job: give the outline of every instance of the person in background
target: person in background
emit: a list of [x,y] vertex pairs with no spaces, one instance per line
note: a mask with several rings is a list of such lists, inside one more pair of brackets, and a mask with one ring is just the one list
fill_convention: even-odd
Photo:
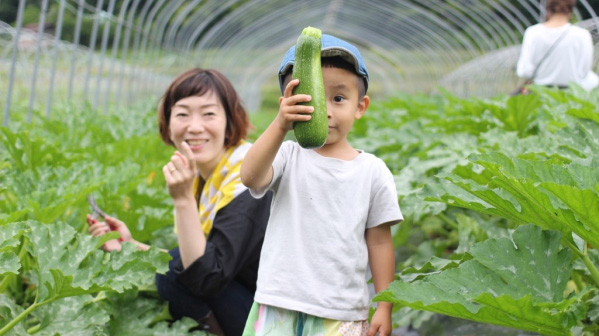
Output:
[[[168,302],[171,316],[175,319],[186,317],[194,318],[210,332],[219,335],[236,336],[241,335],[254,298],[260,253],[270,209],[270,194],[262,199],[254,199],[240,180],[240,166],[251,144],[244,140],[251,125],[247,114],[231,82],[219,71],[194,68],[182,73],[170,85],[162,97],[158,109],[159,131],[164,143],[177,149],[162,170],[174,205],[174,223],[179,245],[170,251],[169,272],[156,275],[156,284],[159,295]],[[96,237],[112,230],[121,232],[121,239],[107,242],[105,250],[120,250],[120,241],[135,243],[143,251],[150,247],[133,239],[125,223],[108,215],[103,223],[88,216],[89,232]]]
[[599,85],[599,77],[592,71],[593,55],[593,44],[591,36],[588,30],[573,25],[569,23],[574,8],[577,0],[548,0],[546,6],[547,21],[528,27],[525,31],[520,55],[517,65],[517,76],[529,80],[535,84],[556,87],[563,89],[572,83],[578,84],[587,90],[591,90]]
[[370,265],[375,292],[383,290],[394,280],[395,268],[394,250],[390,226],[403,220],[398,203],[397,192],[393,176],[383,161],[373,155],[352,147],[347,138],[355,120],[361,118],[369,106],[370,98],[366,95],[368,84],[368,73],[358,50],[348,42],[323,33],[321,59],[329,130],[325,145],[318,149],[304,149],[296,141],[284,141],[294,122],[309,120],[313,107],[299,104],[311,100],[309,95],[292,93],[300,80],[290,78],[296,49],[292,46],[284,57],[279,73],[279,83],[283,95],[279,100],[280,108],[277,116],[248,152],[241,168],[242,180],[254,197],[264,197],[269,189],[275,190],[261,258],[255,301],[243,335],[372,335],[390,335],[392,303],[380,301],[369,325],[370,302],[366,274]]

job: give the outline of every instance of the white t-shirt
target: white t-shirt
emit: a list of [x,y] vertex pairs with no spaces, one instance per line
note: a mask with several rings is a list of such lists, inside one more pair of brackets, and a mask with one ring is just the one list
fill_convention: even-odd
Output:
[[532,78],[535,69],[551,46],[560,36],[564,31],[568,31],[541,64],[535,74],[534,83],[542,85],[561,85],[566,86],[574,82],[589,90],[597,85],[591,70],[593,59],[593,45],[591,36],[588,30],[569,24],[559,27],[548,27],[540,23],[527,28],[524,34],[521,52],[517,65],[517,76],[524,78]]
[[[275,191],[261,255],[255,301],[259,303],[302,312],[315,316],[344,321],[364,320],[368,318],[370,300],[366,276],[368,265],[368,254],[365,239],[365,230],[387,222],[397,223],[403,220],[398,203],[397,192],[393,176],[382,160],[362,151],[354,160],[348,161],[321,156],[313,150],[305,149],[292,141],[284,141],[273,163],[274,173],[273,179],[268,188]],[[261,197],[265,192],[249,189],[254,197]]]

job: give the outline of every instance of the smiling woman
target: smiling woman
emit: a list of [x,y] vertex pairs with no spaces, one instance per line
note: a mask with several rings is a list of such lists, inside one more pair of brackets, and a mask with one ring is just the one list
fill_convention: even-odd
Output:
[[[170,124],[168,128],[170,140],[179,151],[183,151],[183,144],[188,145],[201,176],[206,179],[210,176],[214,168],[218,163],[227,148],[223,147],[227,121],[226,113],[222,105],[218,103],[218,99],[212,91],[210,91],[201,96],[195,96],[184,98],[176,102],[172,109],[170,119]],[[167,165],[175,165],[172,162]]]
[[[167,274],[156,274],[156,283],[159,295],[169,303],[169,310],[174,319],[189,317],[196,319],[204,329],[214,334],[232,336],[241,334],[250,309],[255,291],[259,257],[270,208],[270,197],[258,200],[250,196],[248,190],[241,182],[239,172],[242,161],[251,144],[245,141],[250,125],[248,116],[234,88],[228,79],[216,70],[192,69],[183,73],[174,80],[162,97],[158,110],[159,132],[165,144],[173,146],[177,149],[163,169],[169,193],[174,203],[174,220],[179,246],[169,252],[172,257]],[[88,216],[91,235],[101,235],[113,230],[121,232],[121,240],[135,243],[141,249],[148,249],[147,245],[134,240],[123,222],[107,216],[104,222],[97,222]]]

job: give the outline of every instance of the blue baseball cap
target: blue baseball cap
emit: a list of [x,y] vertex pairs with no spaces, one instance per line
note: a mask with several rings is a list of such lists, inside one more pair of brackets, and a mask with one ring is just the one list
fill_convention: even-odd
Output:
[[[321,41],[321,57],[330,57],[339,56],[354,66],[357,74],[363,77],[366,90],[368,89],[369,77],[367,69],[360,53],[356,47],[345,41],[336,37],[326,34],[322,34]],[[281,92],[284,92],[283,83],[283,79],[294,64],[295,54],[295,45],[293,45],[287,52],[281,64],[278,75]]]

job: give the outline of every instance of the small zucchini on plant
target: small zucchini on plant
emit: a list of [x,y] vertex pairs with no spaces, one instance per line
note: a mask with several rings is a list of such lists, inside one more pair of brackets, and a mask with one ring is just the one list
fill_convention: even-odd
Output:
[[303,104],[313,106],[314,110],[309,121],[299,121],[294,123],[294,133],[299,145],[305,148],[320,148],[325,144],[328,134],[328,121],[324,85],[321,64],[321,40],[322,34],[321,30],[313,27],[306,27],[299,36],[296,44],[295,55],[295,60],[292,74],[292,78],[299,79],[299,85],[295,87],[294,94],[307,94],[311,96],[311,101]]

